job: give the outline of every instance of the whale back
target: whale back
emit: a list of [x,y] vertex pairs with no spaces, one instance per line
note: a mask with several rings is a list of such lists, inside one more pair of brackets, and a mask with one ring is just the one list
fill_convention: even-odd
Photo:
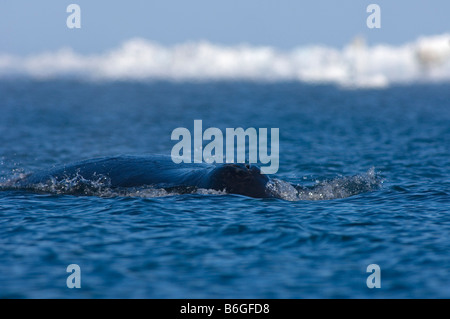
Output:
[[231,164],[181,163],[177,164],[172,161],[171,157],[160,155],[150,156],[121,156],[97,158],[51,168],[33,173],[17,181],[15,186],[21,188],[32,189],[39,185],[56,185],[69,181],[70,186],[75,183],[75,187],[70,187],[69,193],[83,193],[87,182],[99,183],[114,188],[125,188],[151,186],[167,189],[189,187],[218,190],[233,194],[238,194],[253,197],[270,197],[266,191],[267,177],[261,174],[259,168],[253,165]]
[[78,176],[86,180],[95,180],[106,179],[111,187],[138,187],[146,185],[151,185],[163,187],[170,187],[183,185],[190,186],[196,186],[202,183],[203,177],[213,169],[210,165],[202,164],[186,164],[184,163],[176,164],[167,156],[122,156],[98,158],[87,160],[66,165],[59,166],[46,170],[39,171],[31,174],[18,182],[17,185],[24,187],[40,184],[45,184],[54,181],[58,182],[66,179],[72,179]]

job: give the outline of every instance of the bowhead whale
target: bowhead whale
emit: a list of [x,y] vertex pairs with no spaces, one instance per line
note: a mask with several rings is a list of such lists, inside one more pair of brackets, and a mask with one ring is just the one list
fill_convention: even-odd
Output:
[[222,191],[231,194],[236,194],[258,198],[274,197],[266,186],[269,181],[267,175],[262,174],[258,166],[249,164],[236,164],[232,163],[218,164],[197,163],[193,164],[183,163],[175,164],[169,156],[157,155],[150,156],[123,156],[107,157],[91,159],[35,172],[15,181],[13,187],[25,189],[31,189],[37,185],[52,183],[73,179],[78,176],[85,180],[92,181],[102,179],[106,180],[110,188],[124,188],[150,186],[167,189],[179,187],[192,187]]
[[366,174],[336,178],[331,180],[319,182],[311,186],[304,186],[287,182],[262,174],[258,166],[249,164],[236,164],[232,163],[220,164],[196,163],[174,163],[171,157],[162,155],[136,156],[124,155],[120,156],[96,158],[54,167],[9,180],[5,183],[0,184],[0,190],[14,189],[50,193],[81,195],[102,195],[105,189],[107,194],[125,194],[134,193],[135,188],[139,191],[148,189],[165,190],[172,194],[196,193],[198,189],[206,189],[258,198],[278,198],[291,201],[304,200],[318,200],[343,198],[378,189],[383,181],[375,173],[373,167]]

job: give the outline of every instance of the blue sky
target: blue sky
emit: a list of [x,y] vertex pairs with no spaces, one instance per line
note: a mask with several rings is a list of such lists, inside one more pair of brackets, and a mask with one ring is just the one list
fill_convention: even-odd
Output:
[[[398,44],[414,40],[421,35],[441,34],[450,31],[450,0],[373,0],[369,1],[353,0],[317,0],[313,1],[285,0],[229,0],[225,1],[205,0],[172,0],[154,1],[136,0],[116,2],[100,0],[40,0],[0,0],[0,53],[27,54],[69,47],[80,53],[91,53],[102,52],[118,46],[126,40],[135,37],[140,37],[166,45],[202,40],[218,44],[231,45],[246,43],[253,45],[267,45],[282,49],[290,49],[294,47],[309,44],[323,44],[336,47],[342,47],[358,34],[364,36],[369,44],[381,43]],[[66,7],[73,2],[81,7],[81,29],[67,29],[66,24]],[[381,6],[381,29],[368,29],[366,25],[367,16],[366,8],[371,2]]]

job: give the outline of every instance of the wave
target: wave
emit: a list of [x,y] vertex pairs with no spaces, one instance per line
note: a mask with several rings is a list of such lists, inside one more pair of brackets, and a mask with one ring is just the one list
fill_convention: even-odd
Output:
[[187,43],[168,47],[140,38],[130,39],[117,48],[101,54],[81,55],[69,48],[22,57],[0,52],[0,78],[15,76],[23,76],[40,79],[67,77],[76,77],[81,79],[106,81],[117,80],[146,80],[153,79],[190,81],[195,80],[241,80],[264,81],[299,81],[311,83],[334,83],[345,86],[366,87],[385,87],[391,84],[417,82],[438,82],[450,80],[450,33],[419,38],[415,41],[398,46],[384,45],[367,46],[362,38],[356,38],[353,42],[341,49],[320,45],[311,45],[298,47],[288,51],[281,51],[272,47],[259,47],[247,45],[225,46],[204,42]]

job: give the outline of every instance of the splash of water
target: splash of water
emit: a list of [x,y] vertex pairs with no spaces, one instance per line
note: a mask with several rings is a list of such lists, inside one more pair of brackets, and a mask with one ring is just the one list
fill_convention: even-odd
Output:
[[86,179],[81,175],[77,173],[74,177],[67,177],[62,179],[50,178],[47,182],[23,187],[19,182],[29,175],[21,173],[9,178],[4,177],[0,182],[0,190],[25,190],[34,192],[61,195],[74,195],[107,197],[129,197],[150,198],[171,196],[188,194],[211,195],[226,195],[226,191],[221,191],[210,189],[205,189],[189,186],[182,186],[167,188],[162,188],[150,186],[123,188],[117,187],[115,188],[111,187],[111,182],[109,178],[100,174],[94,179]]
[[366,173],[354,176],[338,177],[334,179],[317,182],[314,186],[307,187],[299,185],[293,185],[282,180],[274,179],[268,184],[268,187],[275,196],[289,201],[310,200],[328,200],[341,198],[345,198],[359,194],[375,190],[381,187],[383,181],[376,173],[374,168],[370,168]]

